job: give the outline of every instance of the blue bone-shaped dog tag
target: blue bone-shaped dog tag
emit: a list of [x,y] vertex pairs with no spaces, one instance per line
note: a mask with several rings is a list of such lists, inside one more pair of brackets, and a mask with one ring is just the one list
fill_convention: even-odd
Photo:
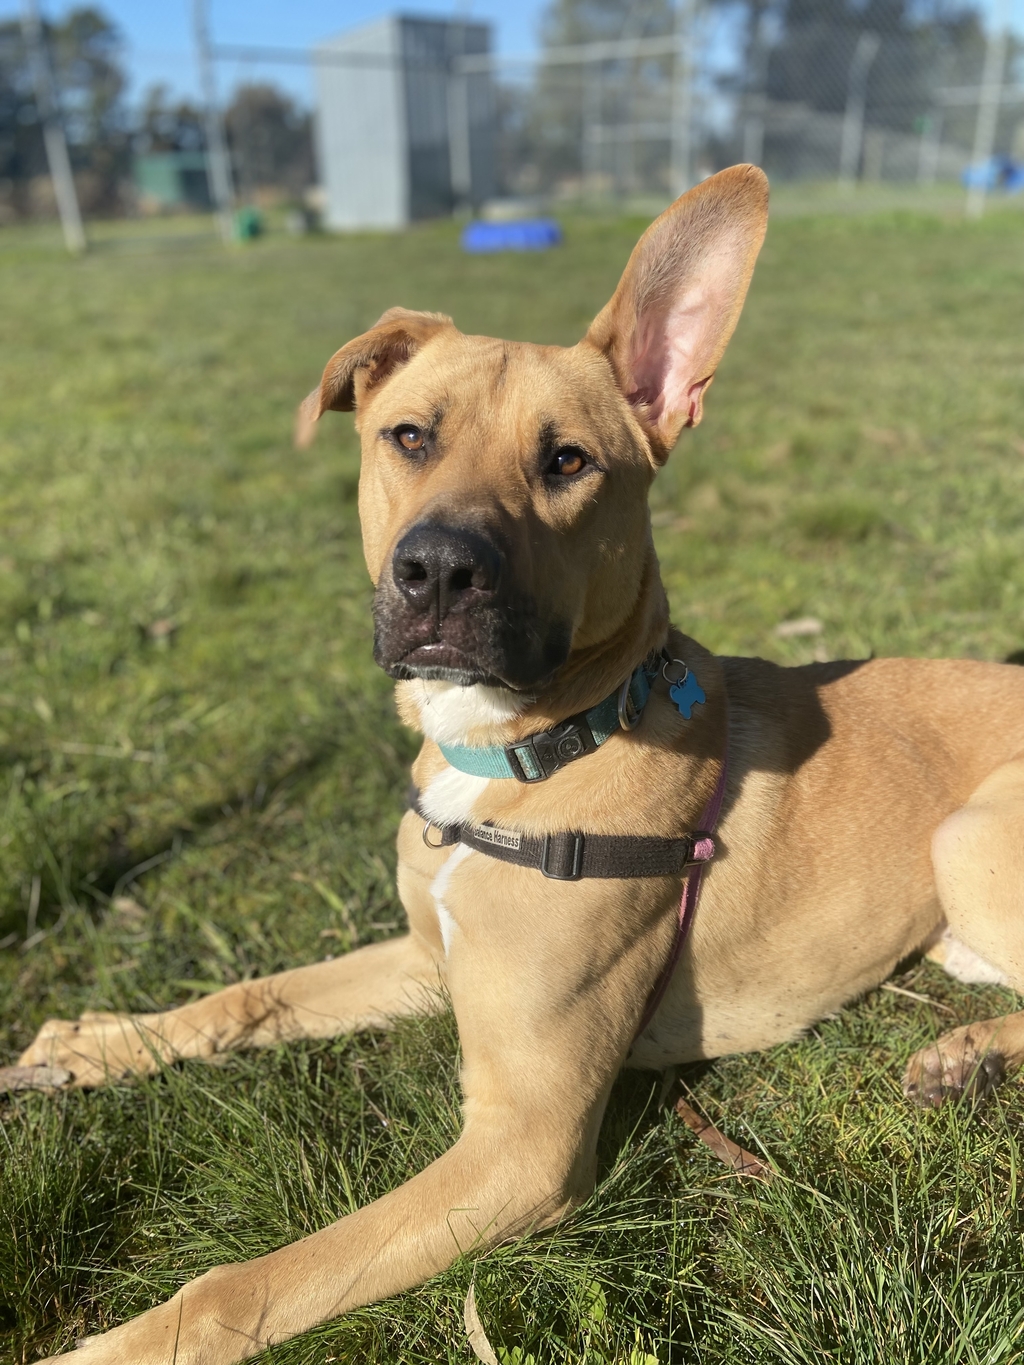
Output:
[[686,719],[690,719],[693,706],[697,704],[703,704],[706,700],[706,695],[693,674],[684,664],[684,671],[682,676],[670,686],[670,696],[682,716]]

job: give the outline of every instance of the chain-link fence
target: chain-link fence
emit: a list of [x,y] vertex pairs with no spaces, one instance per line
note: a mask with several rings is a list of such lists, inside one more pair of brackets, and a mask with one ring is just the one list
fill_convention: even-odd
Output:
[[[197,52],[205,79],[202,109],[155,88],[135,115],[123,106],[116,29],[91,10],[75,10],[63,25],[0,23],[0,223],[45,211],[40,184],[58,181],[50,143],[68,133],[63,182],[90,210],[160,212],[215,202],[225,233],[240,204],[319,202],[327,226],[398,226],[419,216],[479,209],[489,200],[668,198],[720,167],[743,160],[761,164],[775,181],[971,183],[969,207],[991,188],[1024,189],[1024,45],[1012,26],[1024,24],[1024,0],[936,0],[548,0],[539,51],[521,59],[493,52],[493,30],[479,20],[391,16],[307,50],[213,45],[206,27],[204,0],[195,0]],[[285,63],[310,68],[309,102],[285,96],[273,83]]]
[[[327,198],[345,205],[326,214],[330,226],[399,224],[417,216],[415,187],[426,177],[432,211],[479,209],[485,200],[622,199],[638,196],[669,197],[723,166],[746,160],[763,166],[774,181],[893,182],[928,185],[974,178],[980,192],[1024,186],[1024,45],[1008,27],[1010,0],[993,20],[957,0],[567,0],[552,0],[538,54],[521,58],[493,54],[486,24],[395,17],[288,58],[312,62],[315,70],[320,182]],[[394,204],[388,215],[357,201],[356,185],[377,196],[386,171]],[[220,47],[213,54],[223,60],[275,60],[270,50]]]
[[595,196],[669,192],[737,160],[757,162],[776,180],[900,181],[926,184],[960,178],[972,163],[988,163],[990,178],[1024,157],[1024,90],[1020,43],[1003,30],[987,32],[977,10],[877,2],[854,8],[837,0],[792,0],[780,6],[752,0],[739,7],[684,0],[661,31],[630,39],[545,49],[531,68],[493,61],[498,122],[498,173],[504,193]]

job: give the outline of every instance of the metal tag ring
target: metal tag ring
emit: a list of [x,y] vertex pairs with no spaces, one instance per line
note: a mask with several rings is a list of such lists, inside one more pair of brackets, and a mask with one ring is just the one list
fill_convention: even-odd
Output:
[[[684,683],[689,673],[689,669],[685,661],[677,658],[666,659],[662,667],[662,675],[665,681],[670,684]],[[683,669],[682,674],[677,678],[670,678],[667,671],[671,665],[677,664]]]

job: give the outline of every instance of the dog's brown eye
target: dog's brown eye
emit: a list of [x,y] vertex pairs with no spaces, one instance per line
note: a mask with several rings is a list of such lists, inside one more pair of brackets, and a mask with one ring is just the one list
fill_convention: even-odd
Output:
[[425,442],[424,433],[420,428],[412,425],[404,425],[396,428],[394,432],[395,437],[403,449],[409,452],[418,452],[423,450]]
[[571,477],[580,473],[587,463],[585,455],[579,448],[572,446],[566,446],[559,450],[556,454],[549,469],[550,474],[566,477]]

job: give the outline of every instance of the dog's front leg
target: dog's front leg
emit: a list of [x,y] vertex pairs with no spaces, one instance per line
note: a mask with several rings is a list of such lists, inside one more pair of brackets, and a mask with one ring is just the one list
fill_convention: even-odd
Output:
[[449,853],[425,847],[421,837],[422,821],[410,813],[403,822],[399,842],[398,888],[411,925],[409,934],[356,950],[338,958],[239,983],[184,1006],[150,1014],[136,1015],[88,1012],[76,1020],[51,1019],[44,1024],[18,1065],[58,1067],[70,1073],[73,1086],[93,1087],[134,1074],[155,1073],[163,1063],[181,1059],[209,1059],[234,1049],[265,1046],[301,1038],[325,1038],[367,1027],[385,1027],[391,1018],[438,1008],[444,970],[441,942],[429,885]]
[[534,888],[535,873],[502,867],[498,881],[479,855],[473,855],[484,878],[471,913],[463,896],[448,903],[455,922],[447,974],[463,1047],[464,1132],[447,1153],[398,1190],[306,1239],[249,1263],[218,1267],[182,1289],[172,1300],[86,1344],[78,1365],[228,1365],[347,1310],[413,1286],[449,1265],[459,1254],[551,1222],[588,1194],[594,1180],[597,1132],[611,1084],[635,1030],[647,991],[665,952],[664,933],[643,906],[626,916],[613,883],[594,891],[579,884]]
[[166,1303],[103,1335],[87,1340],[70,1358],[80,1365],[230,1365],[350,1309],[413,1286],[449,1265],[460,1253],[554,1220],[583,1188],[566,1145],[509,1111],[471,1124],[453,1148],[416,1177],[392,1193],[323,1230],[274,1253],[249,1262],[218,1267],[189,1284]]
[[58,1067],[70,1072],[73,1086],[94,1087],[131,1075],[154,1073],[165,1062],[188,1058],[209,1059],[233,1049],[265,1046],[301,1038],[325,1038],[367,1027],[384,1027],[393,1016],[427,1012],[438,1004],[439,973],[436,962],[424,943],[411,933],[379,944],[369,945],[337,959],[239,983],[193,1003],[158,1013],[140,1015],[85,1013],[77,1020],[47,1020],[18,1064]]

